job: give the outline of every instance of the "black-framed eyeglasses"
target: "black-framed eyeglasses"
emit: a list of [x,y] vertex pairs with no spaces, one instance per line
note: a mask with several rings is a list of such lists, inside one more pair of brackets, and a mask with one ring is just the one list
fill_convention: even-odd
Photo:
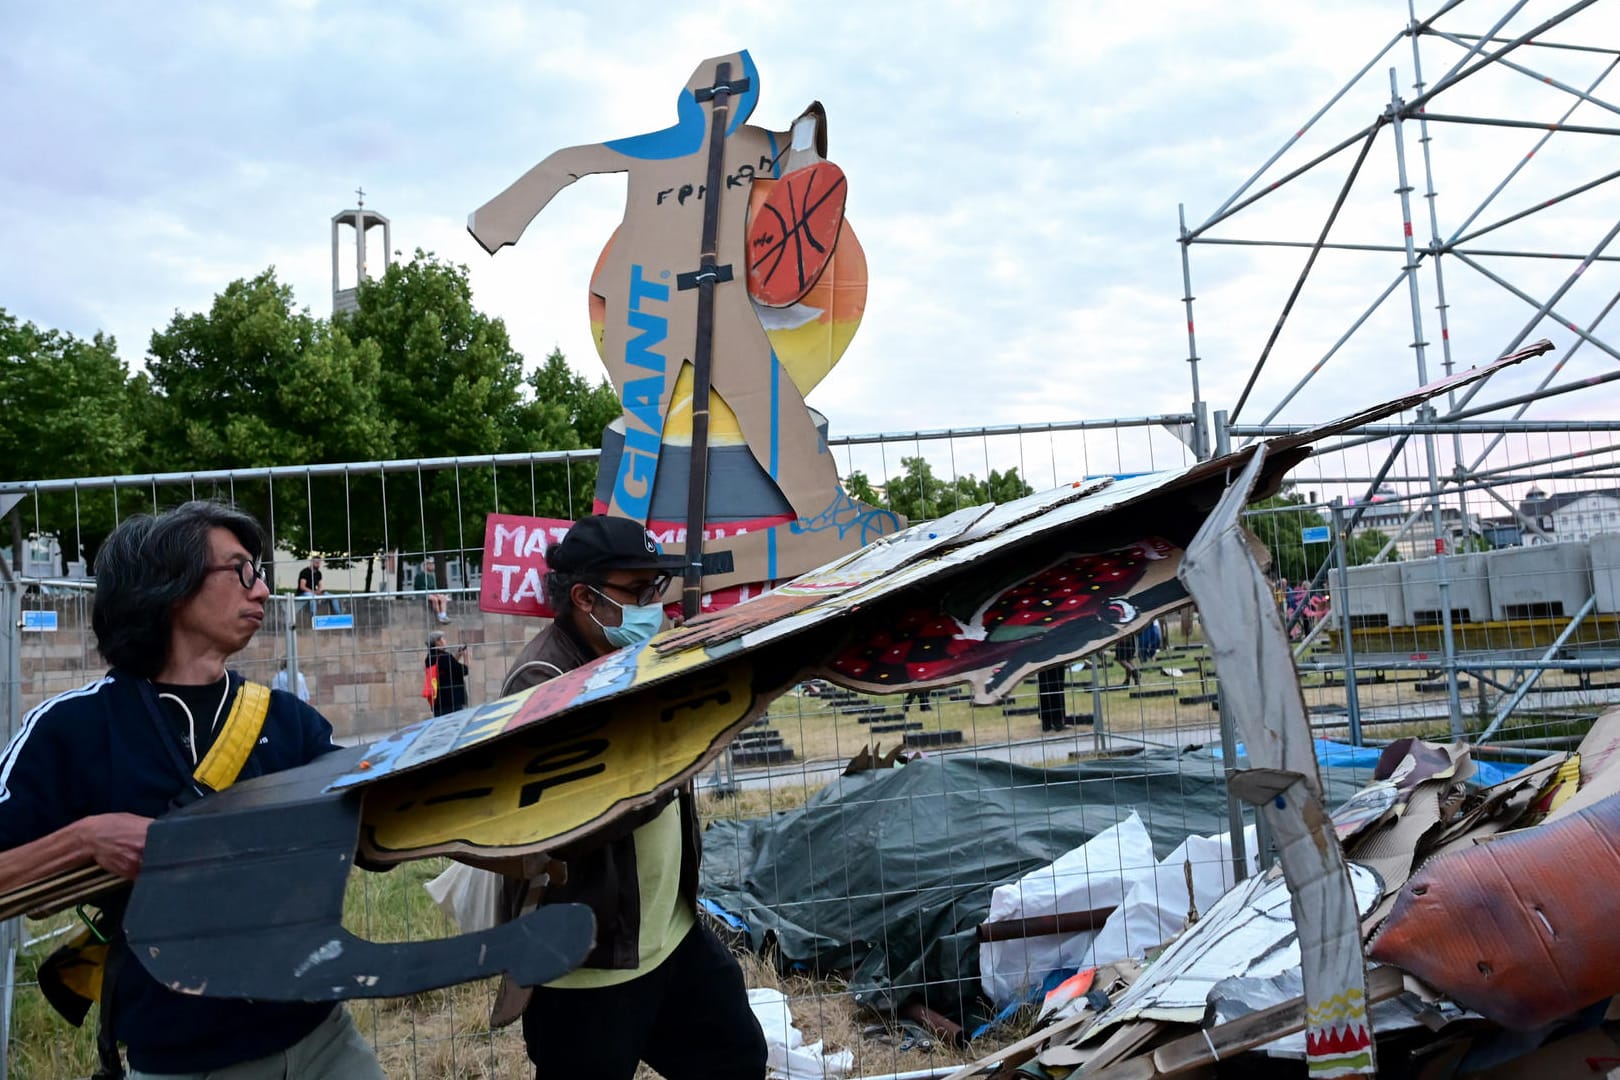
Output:
[[206,566],[209,572],[235,572],[243,588],[251,590],[257,582],[267,579],[263,563],[243,562]]
[[634,587],[610,582],[599,583],[598,589],[612,589],[631,597],[636,605],[645,606],[659,602],[671,579],[670,574],[660,574],[647,585],[638,589]]

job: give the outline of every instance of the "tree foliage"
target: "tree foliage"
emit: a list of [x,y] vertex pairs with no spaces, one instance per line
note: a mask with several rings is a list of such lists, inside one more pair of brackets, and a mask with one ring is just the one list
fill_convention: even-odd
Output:
[[959,508],[993,502],[1004,503],[1031,494],[1034,489],[1019,476],[1016,468],[1010,468],[1004,472],[990,471],[986,480],[981,481],[971,474],[960,476],[951,481],[936,476],[930,463],[923,456],[901,458],[902,473],[889,479],[884,489],[885,497],[880,497],[865,473],[857,471],[846,478],[845,487],[851,496],[876,505],[884,505],[914,522],[936,519]]
[[71,558],[71,533],[82,533],[89,555],[118,516],[196,495],[231,497],[264,521],[277,544],[301,558],[309,552],[367,554],[389,548],[434,554],[481,547],[485,514],[493,510],[554,516],[588,514],[595,481],[595,460],[552,466],[433,467],[431,458],[594,448],[621,406],[609,382],[586,380],[555,350],[528,375],[503,323],[474,307],[466,269],[420,251],[357,290],[357,311],[327,320],[300,308],[273,268],[226,285],[205,311],[177,314],[151,337],[146,372],[131,377],[108,337],[83,340],[20,322],[0,308],[0,400],[9,419],[0,439],[15,478],[167,473],[403,459],[424,461],[417,470],[344,472],[289,481],[239,480],[156,490],[146,484],[44,497],[31,504],[27,527],[59,532]]
[[[139,455],[144,437],[140,421],[148,394],[145,377],[131,379],[112,338],[98,333],[90,341],[21,321],[0,308],[0,409],[6,420],[0,427],[0,451],[10,477],[29,480],[71,477],[116,475],[128,471]],[[19,510],[12,538],[18,540],[23,531],[57,532],[61,537],[64,559],[73,559],[80,544],[90,556],[113,525],[112,496],[104,491],[49,493]]]
[[233,281],[214,300],[208,313],[176,314],[167,327],[152,334],[148,371],[157,395],[150,424],[153,468],[205,469],[364,460],[384,454],[392,442],[392,425],[379,408],[380,351],[375,343],[355,340],[331,323],[294,308],[291,288],[277,281],[273,267],[250,279]]
[[[1310,579],[1333,555],[1333,545],[1329,543],[1304,544],[1303,529],[1331,525],[1330,517],[1305,506],[1304,497],[1286,487],[1281,493],[1251,505],[1247,525],[1266,546],[1271,556],[1271,576],[1293,582]],[[1352,566],[1371,562],[1389,538],[1379,530],[1363,529],[1346,538],[1346,562]]]
[[[555,348],[526,380],[530,398],[521,409],[521,428],[526,444],[515,449],[541,448],[563,450],[593,448],[601,445],[603,430],[622,413],[621,403],[611,384],[603,377],[594,386],[570,367],[561,351]],[[567,469],[551,468],[536,476],[532,502],[538,515],[577,517],[589,513],[597,475],[597,465],[594,459],[571,464]]]

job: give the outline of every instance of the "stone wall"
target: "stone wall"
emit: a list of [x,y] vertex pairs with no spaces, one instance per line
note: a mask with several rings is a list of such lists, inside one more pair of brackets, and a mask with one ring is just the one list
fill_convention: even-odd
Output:
[[[377,737],[429,716],[431,709],[420,695],[427,636],[436,625],[420,596],[344,598],[345,610],[354,613],[354,629],[314,631],[307,609],[295,612],[288,597],[273,597],[264,629],[229,665],[249,678],[269,684],[289,651],[287,620],[293,616],[298,664],[309,686],[311,701],[331,722],[340,741],[355,742]],[[57,631],[19,633],[24,712],[45,699],[98,678],[107,667],[96,652],[90,624],[88,595],[28,599],[27,607],[48,607],[58,613]],[[509,665],[527,641],[546,625],[545,621],[481,613],[471,597],[451,603],[451,623],[443,625],[450,646],[469,645],[469,701],[475,703],[495,697]]]

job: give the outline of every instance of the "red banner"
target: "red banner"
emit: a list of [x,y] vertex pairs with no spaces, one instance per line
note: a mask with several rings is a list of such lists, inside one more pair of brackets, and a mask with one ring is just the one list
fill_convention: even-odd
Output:
[[[540,518],[519,515],[493,514],[487,515],[479,609],[486,612],[551,618],[554,614],[544,597],[543,587],[547,569],[544,552],[565,535],[574,522],[564,519]],[[741,584],[703,594],[701,608],[706,613],[726,609],[769,590],[781,582]],[[675,617],[680,611],[678,580],[666,594],[670,616]],[[716,535],[725,535],[723,524],[714,530]]]
[[543,586],[547,568],[544,556],[547,548],[562,538],[574,523],[568,520],[491,513],[486,518],[486,528],[479,605],[480,611],[550,618],[554,612],[545,602]]

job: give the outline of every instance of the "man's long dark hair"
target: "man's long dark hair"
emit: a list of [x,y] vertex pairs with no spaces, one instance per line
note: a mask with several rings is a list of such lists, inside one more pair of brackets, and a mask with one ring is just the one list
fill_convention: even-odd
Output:
[[229,530],[256,561],[265,547],[258,523],[249,515],[222,502],[192,501],[157,515],[136,514],[120,522],[96,554],[96,588],[91,619],[99,652],[108,663],[138,677],[151,678],[161,671],[167,659],[171,634],[171,617],[174,607],[200,590],[209,572],[210,532],[217,527]]

